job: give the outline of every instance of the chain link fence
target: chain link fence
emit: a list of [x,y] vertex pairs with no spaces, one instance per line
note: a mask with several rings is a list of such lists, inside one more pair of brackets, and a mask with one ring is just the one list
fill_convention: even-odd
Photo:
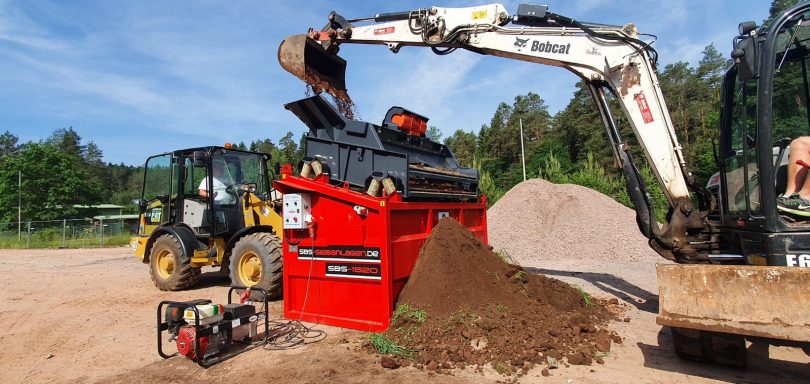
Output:
[[138,233],[138,225],[137,220],[88,218],[84,219],[71,219],[44,221],[29,221],[0,223],[0,248],[69,248],[92,247],[121,246],[129,243],[129,238]]

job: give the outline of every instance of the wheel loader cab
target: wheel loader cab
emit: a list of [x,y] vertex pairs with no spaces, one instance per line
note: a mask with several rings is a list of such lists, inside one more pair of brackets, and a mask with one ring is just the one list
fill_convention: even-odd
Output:
[[798,153],[790,156],[791,142],[797,138],[810,135],[810,116],[808,103],[810,93],[810,4],[804,3],[786,12],[769,26],[760,29],[752,22],[740,24],[740,35],[735,40],[735,48],[732,54],[733,61],[725,74],[721,97],[719,164],[720,168],[721,184],[719,192],[721,225],[730,229],[729,241],[733,252],[744,255],[748,263],[776,265],[789,265],[786,255],[798,252],[810,254],[810,218],[781,212],[777,207],[777,197],[785,192],[789,167],[793,169]]
[[[186,198],[183,205],[182,222],[188,225],[199,235],[209,234],[226,237],[232,235],[245,227],[244,214],[245,200],[250,193],[256,196],[264,196],[269,190],[264,157],[260,154],[220,150],[210,154],[204,164],[192,164],[192,172],[185,175],[184,190]],[[189,163],[184,168],[189,170]]]
[[167,223],[187,225],[198,236],[208,236],[227,237],[245,228],[244,212],[245,200],[249,194],[256,196],[265,196],[269,190],[264,154],[236,151],[218,147],[213,147],[207,150],[186,150],[154,156],[147,160],[142,199],[145,225],[141,233],[148,234],[158,226]]

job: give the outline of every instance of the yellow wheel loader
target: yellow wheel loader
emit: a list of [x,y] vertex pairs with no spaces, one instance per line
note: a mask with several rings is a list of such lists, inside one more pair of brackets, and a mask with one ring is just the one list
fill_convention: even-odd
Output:
[[148,265],[152,280],[159,289],[172,291],[185,289],[195,284],[203,266],[215,266],[230,277],[233,286],[262,287],[271,298],[280,296],[282,289],[282,273],[280,196],[273,189],[267,166],[270,156],[266,154],[236,150],[227,147],[188,148],[147,158],[141,198],[134,201],[140,208],[139,234],[130,241],[139,260]]

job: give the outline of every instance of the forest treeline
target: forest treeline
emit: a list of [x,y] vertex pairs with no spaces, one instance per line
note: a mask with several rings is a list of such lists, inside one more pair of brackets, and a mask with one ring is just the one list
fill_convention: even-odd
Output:
[[[0,135],[0,223],[17,222],[18,204],[21,209],[22,220],[51,220],[80,217],[80,212],[74,205],[93,205],[107,203],[122,205],[127,213],[136,213],[137,209],[132,200],[140,197],[144,175],[142,166],[104,163],[102,150],[92,141],[84,141],[73,128],[59,128],[44,140],[19,143],[19,137],[8,131]],[[270,153],[274,160],[284,163],[298,163],[301,158],[301,150],[291,131],[275,143],[269,139],[256,140],[248,144],[238,143],[235,148]],[[92,214],[92,210],[84,209],[81,215]]]

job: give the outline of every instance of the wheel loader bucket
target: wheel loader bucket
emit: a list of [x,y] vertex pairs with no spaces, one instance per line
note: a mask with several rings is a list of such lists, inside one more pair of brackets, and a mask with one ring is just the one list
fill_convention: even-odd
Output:
[[321,90],[346,91],[345,80],[346,61],[336,55],[328,53],[321,44],[304,34],[289,36],[283,40],[279,47],[278,56],[279,62],[284,69],[316,89],[316,92]]

